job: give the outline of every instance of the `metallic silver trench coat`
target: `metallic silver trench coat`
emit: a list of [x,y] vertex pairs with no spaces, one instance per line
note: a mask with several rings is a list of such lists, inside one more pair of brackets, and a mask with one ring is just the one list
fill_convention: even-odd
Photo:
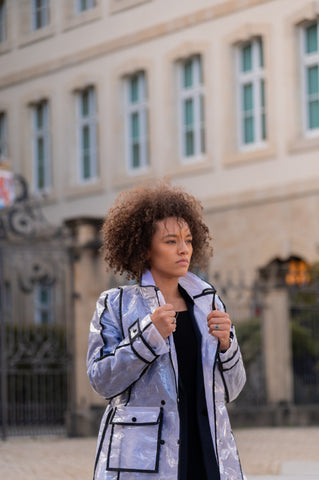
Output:
[[[163,295],[155,286],[150,272],[145,272],[140,285],[130,285],[103,292],[100,297],[91,323],[87,361],[88,375],[93,388],[102,396],[109,400],[99,431],[95,467],[94,480],[135,480],[139,479],[178,480],[179,441],[178,376],[177,358],[172,335],[165,341],[151,321],[150,316],[156,308],[164,303]],[[237,397],[244,385],[246,378],[241,355],[233,326],[231,330],[232,342],[230,348],[224,353],[218,353],[218,341],[207,332],[207,317],[215,301],[218,309],[224,310],[223,305],[212,286],[190,272],[180,279],[180,284],[194,300],[194,313],[202,338],[202,360],[206,399],[211,433],[222,480],[235,480],[244,479],[225,404]]]

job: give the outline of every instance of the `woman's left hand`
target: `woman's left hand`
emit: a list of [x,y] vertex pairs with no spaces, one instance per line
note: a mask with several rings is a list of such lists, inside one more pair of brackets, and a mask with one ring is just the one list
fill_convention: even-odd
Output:
[[228,314],[224,312],[217,310],[212,310],[207,317],[207,324],[209,329],[209,333],[214,336],[219,340],[220,344],[220,351],[226,351],[230,346],[230,335],[231,321]]

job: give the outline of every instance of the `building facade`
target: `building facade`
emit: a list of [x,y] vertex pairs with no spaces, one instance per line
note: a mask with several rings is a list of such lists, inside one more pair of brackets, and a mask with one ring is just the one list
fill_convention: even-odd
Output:
[[[319,253],[319,7],[319,2],[311,0],[207,0],[175,2],[164,0],[0,0],[0,166],[22,175],[28,182],[34,196],[40,200],[46,216],[54,224],[69,223],[76,233],[79,244],[83,245],[82,236],[97,234],[90,219],[103,218],[112,201],[120,191],[143,181],[165,176],[202,199],[205,216],[214,238],[215,255],[207,273],[209,280],[224,285],[230,276],[239,288],[244,280],[250,286],[266,266],[275,260],[300,266],[317,262]],[[102,268],[86,249],[76,268],[87,261],[90,266],[85,280],[75,273],[75,282],[82,291],[74,310],[77,332],[77,381],[76,410],[86,412],[90,405],[99,401],[88,389],[82,362],[85,354],[88,323],[97,294],[115,280],[108,277],[103,280]]]

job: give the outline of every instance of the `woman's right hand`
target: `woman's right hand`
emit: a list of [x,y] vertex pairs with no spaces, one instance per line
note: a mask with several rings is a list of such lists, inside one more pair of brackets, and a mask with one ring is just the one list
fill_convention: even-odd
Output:
[[152,323],[153,323],[163,338],[165,339],[175,330],[176,324],[176,320],[175,315],[176,313],[171,304],[164,304],[156,309],[151,316]]

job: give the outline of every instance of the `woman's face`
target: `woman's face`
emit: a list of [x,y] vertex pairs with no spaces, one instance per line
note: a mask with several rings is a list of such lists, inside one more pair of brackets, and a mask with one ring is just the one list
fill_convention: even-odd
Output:
[[149,252],[149,256],[150,270],[155,280],[160,278],[165,279],[177,278],[183,276],[187,273],[191,259],[193,250],[192,243],[192,236],[187,223],[182,219],[178,219],[174,217],[169,217],[156,223],[156,229],[153,235]]

